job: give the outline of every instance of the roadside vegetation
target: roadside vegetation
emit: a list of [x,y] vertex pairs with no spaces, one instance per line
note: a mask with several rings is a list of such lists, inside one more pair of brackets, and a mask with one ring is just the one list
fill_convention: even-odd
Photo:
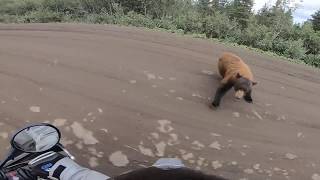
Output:
[[0,22],[5,23],[38,23],[61,22],[77,22],[107,24],[116,24],[129,26],[144,27],[152,29],[156,29],[160,28],[172,32],[188,34],[197,34],[198,37],[218,39],[222,41],[250,47],[273,53],[316,67],[320,68],[320,10],[315,13],[311,19],[301,24],[294,24],[292,14],[297,7],[290,6],[289,0],[278,0],[274,5],[266,5],[255,14],[252,9],[253,5],[253,0],[144,0],[0,0]]

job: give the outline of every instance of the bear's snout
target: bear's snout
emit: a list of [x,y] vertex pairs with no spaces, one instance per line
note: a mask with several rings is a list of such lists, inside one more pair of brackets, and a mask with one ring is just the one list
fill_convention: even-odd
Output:
[[245,93],[244,92],[243,90],[239,90],[235,92],[235,98],[238,99],[242,99],[243,98]]

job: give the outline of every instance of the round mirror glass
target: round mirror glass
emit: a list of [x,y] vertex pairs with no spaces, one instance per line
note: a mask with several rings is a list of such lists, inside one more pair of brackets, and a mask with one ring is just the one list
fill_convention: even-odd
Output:
[[24,129],[19,132],[13,137],[12,142],[13,147],[24,152],[41,152],[46,151],[50,149],[58,143],[60,139],[60,134],[58,130],[54,127],[49,125],[33,125],[35,126],[31,126]]

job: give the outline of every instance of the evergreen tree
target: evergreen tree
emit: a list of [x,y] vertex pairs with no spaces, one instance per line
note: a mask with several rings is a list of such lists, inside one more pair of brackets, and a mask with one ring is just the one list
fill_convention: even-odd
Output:
[[247,27],[248,25],[249,18],[252,14],[253,0],[234,0],[228,7],[228,13],[231,20],[235,20],[239,23],[242,28],[243,29]]
[[320,9],[312,15],[312,19],[311,20],[313,27],[314,30],[316,31],[320,31]]

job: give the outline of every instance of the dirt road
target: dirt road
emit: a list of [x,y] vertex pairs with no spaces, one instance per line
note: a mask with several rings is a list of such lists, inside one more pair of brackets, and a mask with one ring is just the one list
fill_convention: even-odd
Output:
[[[0,25],[0,144],[1,155],[4,155],[12,131],[31,122],[50,122],[60,127],[64,137],[63,142],[74,154],[81,164],[92,167],[110,175],[114,175],[135,168],[150,165],[160,157],[180,157],[188,166],[233,179],[268,179],[319,180],[320,166],[320,74],[318,70],[273,59],[242,49],[232,48],[202,40],[176,36],[168,33],[150,32],[135,28],[95,25],[36,24],[32,25]],[[221,108],[215,111],[208,108],[209,99],[214,93],[220,79],[216,69],[217,58],[224,51],[231,51],[243,58],[252,68],[256,78],[260,84],[253,90],[254,105],[235,101],[230,92],[223,100]]]

